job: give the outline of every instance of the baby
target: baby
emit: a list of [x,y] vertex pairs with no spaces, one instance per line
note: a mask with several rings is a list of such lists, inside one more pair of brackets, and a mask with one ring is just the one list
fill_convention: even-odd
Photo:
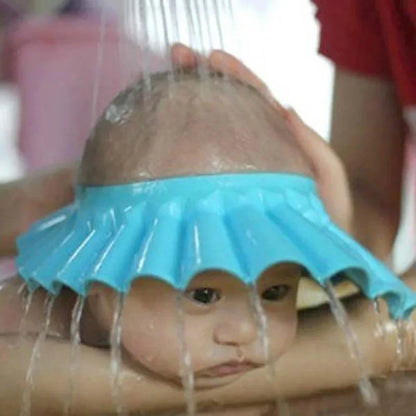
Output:
[[[168,74],[156,74],[151,77],[152,88],[149,92],[141,80],[116,98],[99,121],[87,143],[79,174],[79,182],[85,186],[102,186],[147,181],[152,179],[207,174],[270,171],[309,174],[308,167],[285,125],[284,120],[278,118],[270,104],[255,90],[232,79],[226,81],[216,74],[210,73],[202,79],[193,72],[177,74],[175,82],[171,83]],[[196,388],[222,385],[233,381],[247,371],[266,364],[266,358],[248,287],[229,273],[218,270],[209,270],[194,277],[185,292],[183,304],[186,344],[191,356]],[[151,277],[134,281],[125,302],[122,321],[122,344],[127,354],[143,369],[173,381],[180,382],[181,364],[176,305],[177,291],[166,283]],[[275,360],[288,349],[295,336],[297,319],[296,296],[301,269],[299,265],[286,263],[273,266],[264,272],[257,283],[257,292],[267,319],[270,342],[270,359]],[[91,315],[106,335],[110,331],[115,307],[115,294],[113,290],[102,285],[96,285],[91,289],[89,300]]]
[[[79,185],[93,187],[144,182],[162,178],[231,173],[282,172],[312,176],[309,166],[287,127],[285,120],[277,115],[271,103],[254,89],[230,77],[226,80],[217,73],[182,73],[175,74],[175,82],[165,73],[152,75],[150,91],[141,80],[116,97],[99,120],[87,142],[79,172]],[[288,350],[295,337],[297,322],[296,297],[302,266],[291,263],[279,263],[263,271],[254,289],[267,320],[268,352],[264,352],[264,341],[252,289],[231,274],[221,270],[207,270],[196,275],[186,289],[180,306],[186,347],[190,354],[196,389],[221,386],[232,382],[244,374],[277,359]],[[148,276],[134,281],[124,301],[121,342],[125,359],[133,362],[138,372],[181,384],[183,353],[179,336],[177,290],[163,281]],[[113,289],[97,283],[90,288],[81,323],[81,340],[84,345],[109,348],[109,339],[118,296]],[[55,303],[49,335],[68,339],[70,316],[75,300],[74,293],[65,288]],[[33,303],[27,328],[30,333],[38,331],[44,296],[38,292]],[[19,313],[14,313],[15,320],[0,322],[2,333],[15,331],[19,325]]]
[[[268,100],[254,89],[230,77],[226,80],[216,73],[175,73],[175,83],[170,82],[170,74],[158,74],[151,77],[151,89],[144,83],[138,82],[117,97],[110,105],[97,124],[88,141],[79,173],[79,185],[99,191],[110,185],[136,184],[138,193],[144,183],[150,190],[159,179],[197,175],[208,178],[214,174],[281,172],[313,176],[310,167],[285,121]],[[278,263],[261,272],[255,288],[249,288],[236,276],[215,268],[198,273],[192,279],[178,305],[178,292],[170,285],[150,274],[134,280],[124,301],[121,340],[124,362],[134,365],[135,375],[142,374],[147,381],[139,386],[135,384],[130,396],[140,396],[140,406],[152,392],[150,378],[166,381],[163,385],[177,386],[181,384],[183,353],[180,340],[182,336],[189,351],[198,394],[238,386],[237,379],[249,380],[246,391],[257,390],[258,395],[267,401],[272,396],[261,395],[266,377],[263,368],[269,360],[277,360],[288,350],[294,339],[297,324],[296,295],[302,268],[294,263]],[[111,399],[101,392],[108,388],[108,377],[100,385],[104,367],[108,367],[108,359],[97,347],[108,347],[114,314],[118,306],[118,295],[106,285],[95,283],[89,289],[81,323],[82,358],[79,371],[88,373],[83,385],[84,400],[79,414],[104,412],[111,407]],[[60,389],[64,390],[60,397],[67,397],[69,391],[59,383],[62,372],[69,372],[63,357],[70,357],[69,326],[76,295],[65,288],[55,302],[47,340],[40,351],[49,358],[42,362],[41,384],[48,399],[33,402],[37,409],[62,411],[62,403],[49,399]],[[322,362],[327,363],[325,352],[334,345],[345,365],[349,357],[338,344],[339,334],[333,327],[333,319],[325,314],[325,322],[314,326],[309,319],[303,326],[303,336],[298,338],[296,352],[286,363],[285,382],[302,386],[305,364],[314,380],[321,369]],[[0,329],[3,335],[17,334],[21,314],[15,295],[22,282],[16,281],[0,292]],[[39,332],[45,294],[39,290],[36,294],[25,326],[28,332]],[[4,398],[13,397],[16,368],[27,367],[18,356],[15,363],[9,358],[0,365],[3,374],[12,374],[8,383],[3,383]],[[264,350],[258,301],[267,319],[268,355]],[[308,360],[312,341],[324,355],[321,361]],[[260,415],[264,408],[239,409],[241,415]],[[345,367],[342,373],[355,380],[357,376],[353,365]],[[172,403],[172,390],[164,389],[163,400]],[[0,358],[12,356],[7,350],[1,350]],[[178,322],[178,314],[184,325],[183,335]],[[108,403],[98,411],[97,401]],[[320,366],[316,372],[309,370],[315,364]],[[372,334],[364,324],[362,332]],[[100,374],[92,384],[90,376]],[[160,262],[164,260],[165,253],[160,252]],[[367,345],[374,346],[373,336]],[[2,400],[4,409],[9,404]]]

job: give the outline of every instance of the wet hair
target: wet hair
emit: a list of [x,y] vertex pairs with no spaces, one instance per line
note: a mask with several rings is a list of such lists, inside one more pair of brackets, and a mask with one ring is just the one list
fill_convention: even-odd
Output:
[[154,74],[147,80],[139,80],[118,95],[101,116],[87,141],[79,174],[79,182],[84,185],[105,185],[135,182],[157,178],[203,174],[263,171],[298,173],[311,176],[311,169],[288,128],[282,115],[276,111],[270,101],[253,88],[231,77],[224,77],[215,73],[208,73],[204,76],[195,72],[174,74],[165,72]]

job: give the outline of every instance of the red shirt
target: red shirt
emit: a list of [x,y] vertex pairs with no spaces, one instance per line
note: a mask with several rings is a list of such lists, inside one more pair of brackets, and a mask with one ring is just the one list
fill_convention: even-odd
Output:
[[409,141],[406,159],[405,180],[405,194],[409,193],[409,199],[405,202],[401,226],[393,255],[393,263],[399,271],[403,271],[416,260],[416,199],[416,38],[416,0],[312,0],[317,6],[317,17],[321,24],[320,52],[332,60],[337,66],[363,74],[390,79],[395,84],[398,96],[403,108],[404,116],[408,124],[410,136],[414,139]]
[[396,85],[399,98],[403,106],[416,105],[416,0],[313,0],[318,8],[317,17],[321,24],[321,35],[320,52],[330,58],[336,65],[365,74],[391,78]]

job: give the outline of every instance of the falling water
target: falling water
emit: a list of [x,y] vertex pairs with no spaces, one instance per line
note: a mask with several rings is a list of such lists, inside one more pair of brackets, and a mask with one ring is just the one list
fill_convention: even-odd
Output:
[[121,29],[120,31],[125,33],[119,33],[118,48],[120,64],[120,69],[121,85],[123,89],[131,82],[132,72],[136,72],[135,66],[137,62],[135,54],[133,52],[131,47],[132,45],[129,39],[132,34],[134,37],[135,26],[135,8],[137,4],[137,0],[121,0],[120,2],[121,6],[119,6],[121,10],[120,21]]
[[227,15],[228,13],[228,19],[230,23],[234,39],[234,41],[236,49],[236,56],[241,56],[242,47],[241,46],[241,39],[238,28],[237,23],[235,16],[234,9],[234,2],[231,0],[225,0],[225,4],[224,9],[226,13]]
[[195,23],[196,21],[198,49],[204,54],[205,54],[212,48],[212,44],[207,44],[205,41],[204,31],[206,31],[209,25],[209,15],[203,9],[203,5],[201,1],[194,1],[193,6],[194,4]]
[[100,30],[98,46],[97,51],[97,56],[96,73],[94,79],[92,95],[91,126],[94,126],[97,118],[98,96],[101,80],[101,75],[103,63],[104,47],[105,36],[106,30],[106,16],[105,7],[102,8],[100,15]]
[[218,1],[220,0],[213,0],[214,12],[215,20],[216,24],[217,32],[219,36],[220,45],[219,46],[221,50],[224,50],[225,43],[224,42],[224,38],[221,25],[221,17],[220,19],[221,13],[221,9],[219,6]]
[[196,416],[196,403],[194,395],[194,375],[192,365],[192,360],[191,355],[187,347],[186,341],[185,320],[185,316],[183,306],[183,294],[179,291],[176,298],[176,310],[179,350],[181,360],[180,364],[181,368],[181,374],[182,382],[185,394],[186,406],[188,416]]
[[114,313],[110,338],[111,350],[111,384],[113,405],[115,406],[117,416],[122,416],[124,412],[122,400],[122,383],[120,371],[121,371],[121,347],[122,325],[122,312],[124,304],[125,296],[123,293],[119,293],[118,295]]
[[169,88],[173,81],[173,74],[172,59],[170,49],[171,41],[169,33],[167,17],[167,11],[166,9],[164,0],[160,0],[160,6],[162,18],[163,34],[164,43],[164,47],[167,52],[167,54],[169,58],[170,69],[168,77],[169,86]]
[[178,10],[178,0],[170,0],[168,4],[169,4],[170,8],[170,14],[172,25],[172,37],[175,42],[178,42],[180,38],[179,35],[179,31]]
[[250,300],[255,316],[258,328],[259,337],[261,341],[266,363],[267,363],[268,377],[274,391],[275,395],[277,412],[279,416],[290,416],[290,411],[287,403],[280,395],[276,389],[277,385],[277,377],[273,361],[273,358],[270,353],[270,342],[267,318],[265,314],[258,294],[256,285],[252,285],[250,288]]
[[[155,46],[154,44],[154,49],[156,50],[160,48],[163,52],[163,40],[164,40],[163,33],[164,29],[160,30],[160,26],[159,17],[161,17],[162,11],[158,9],[156,2],[158,0],[149,0],[150,6],[148,9],[150,13],[149,12],[150,23],[149,28],[153,29],[152,30],[152,34],[154,39]],[[166,49],[164,52],[169,53]],[[163,27],[163,22],[162,25]]]
[[409,365],[413,364],[415,356],[415,329],[414,322],[410,319],[408,320],[403,319],[395,321],[395,325],[397,337],[396,352],[396,357],[393,369],[398,370]]
[[140,25],[142,29],[141,31],[142,35],[141,38],[143,54],[142,61],[142,75],[146,89],[149,91],[151,89],[150,66],[149,58],[150,52],[150,41],[149,37],[148,16],[148,9],[146,0],[140,0],[139,8],[140,16]]
[[[193,48],[200,51],[203,55],[205,51],[203,36],[203,29],[207,26],[203,24],[202,19],[197,2],[190,2],[187,15],[190,22],[190,26],[192,29],[192,34],[190,39],[193,40]],[[206,60],[198,60],[197,70],[200,77],[203,80],[207,79],[208,75],[208,68],[206,64]]]
[[376,325],[375,336],[380,338],[385,341],[387,336],[385,326],[383,322],[383,318],[381,312],[380,303],[380,299],[376,298],[373,303],[373,305],[376,321]]
[[395,322],[396,331],[397,335],[396,352],[396,356],[395,360],[394,369],[397,370],[401,368],[405,360],[405,356],[406,354],[405,350],[406,332],[406,324],[404,320],[400,319]]
[[[21,298],[24,300],[26,296],[29,291],[28,287],[26,283],[27,282],[23,282],[19,287],[17,293],[19,298]],[[4,285],[0,285],[0,291],[4,289]]]
[[36,362],[40,357],[40,353],[41,349],[44,344],[49,328],[51,320],[51,315],[53,307],[56,297],[53,295],[48,295],[46,299],[44,315],[45,315],[44,322],[41,330],[36,340],[32,353],[29,364],[28,370],[26,376],[26,381],[23,394],[21,410],[20,411],[20,416],[30,416],[31,412],[31,394],[33,389],[34,381],[34,374]]
[[352,328],[345,309],[337,297],[332,283],[328,280],[325,284],[325,289],[329,299],[331,310],[338,325],[344,332],[349,350],[352,357],[357,363],[359,367],[360,379],[358,387],[365,403],[370,406],[376,406],[378,403],[378,399],[377,394],[369,378],[366,368],[363,356],[358,344],[358,340],[355,333]]
[[32,304],[35,291],[28,291],[25,297],[25,299],[23,309],[23,314],[19,327],[19,338],[18,336],[19,341],[18,341],[20,346],[22,346],[25,342],[27,338],[27,330],[28,332],[27,324],[29,312]]
[[414,366],[416,357],[416,329],[414,320],[410,317],[409,320],[407,324],[408,325],[407,334],[407,335],[409,339],[409,364],[412,368]]
[[64,403],[63,416],[69,416],[71,412],[71,406],[72,404],[75,386],[75,377],[76,371],[78,367],[78,360],[80,341],[80,323],[85,302],[85,298],[79,295],[72,312],[71,326],[70,330],[71,334],[71,358],[70,371],[69,388],[68,395]]
[[213,40],[212,32],[211,31],[210,10],[209,11],[207,0],[203,0],[203,12],[208,20],[206,29],[208,45],[207,50],[208,51],[213,48],[214,45]]

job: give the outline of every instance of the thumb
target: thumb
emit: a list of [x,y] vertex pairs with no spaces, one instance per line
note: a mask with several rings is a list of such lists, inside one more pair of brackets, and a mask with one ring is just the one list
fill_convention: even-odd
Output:
[[351,194],[345,169],[340,159],[332,149],[317,133],[304,123],[298,115],[292,108],[286,111],[285,116],[288,126],[311,166],[315,177],[320,195],[329,214],[335,223],[347,232],[352,232],[352,224],[353,208]]

